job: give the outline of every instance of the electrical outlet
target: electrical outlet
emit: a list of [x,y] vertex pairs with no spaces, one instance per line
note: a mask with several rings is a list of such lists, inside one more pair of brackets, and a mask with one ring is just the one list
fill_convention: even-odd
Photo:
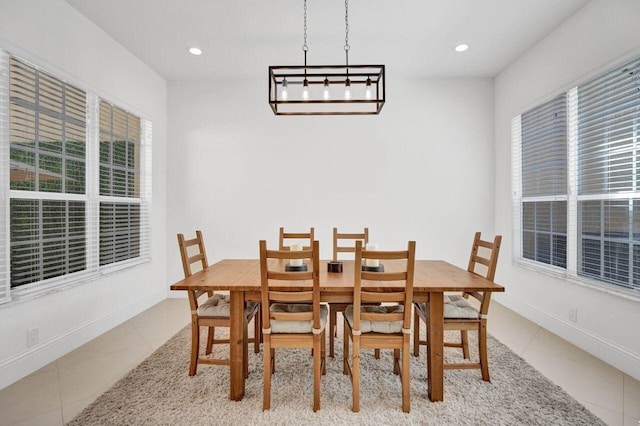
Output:
[[569,320],[574,323],[577,322],[577,307],[573,306],[569,306]]
[[27,330],[27,347],[31,347],[37,344],[38,344],[38,328],[32,328]]

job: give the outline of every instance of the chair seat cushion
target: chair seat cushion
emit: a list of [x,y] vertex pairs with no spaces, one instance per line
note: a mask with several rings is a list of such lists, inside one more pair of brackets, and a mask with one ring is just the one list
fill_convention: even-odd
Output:
[[[197,313],[199,317],[208,318],[230,318],[230,295],[214,294],[198,307]],[[248,302],[245,308],[245,316],[249,315],[256,310],[257,302]]]
[[[479,319],[479,313],[466,299],[459,295],[444,295],[444,319]],[[417,306],[424,314],[428,314],[428,303],[421,303]]]
[[[368,333],[372,332],[389,334],[402,332],[403,321],[377,321],[361,320],[360,325],[361,333]],[[361,305],[361,312],[384,313],[393,313],[404,312],[403,305],[392,305],[388,306],[384,305],[375,306],[369,305]],[[349,305],[345,310],[345,318],[353,328],[354,314],[354,309],[353,305]]]
[[[275,334],[280,333],[312,333],[313,321],[311,320],[299,321],[275,320],[270,320],[271,332]],[[296,304],[274,303],[270,306],[270,312],[288,312],[292,313],[301,312],[309,312],[313,310],[313,306],[310,304]],[[320,328],[324,330],[326,326],[328,314],[328,308],[325,304],[320,304]]]
[[454,319],[479,319],[479,314],[478,310],[471,305],[465,298],[459,295],[451,295],[448,302],[444,306],[444,317]]

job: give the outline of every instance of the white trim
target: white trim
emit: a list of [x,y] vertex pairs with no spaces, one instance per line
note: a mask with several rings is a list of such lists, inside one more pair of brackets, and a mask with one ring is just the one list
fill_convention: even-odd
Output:
[[59,193],[38,191],[10,190],[10,198],[13,199],[45,200],[70,201],[75,201],[88,202],[88,196],[84,194]]
[[[534,323],[585,350],[591,354],[612,365],[616,365],[621,370],[632,377],[640,378],[640,356],[611,341],[603,339],[598,335],[589,332],[562,318],[544,311],[524,301],[511,297],[506,293],[502,293],[497,303],[516,312]],[[489,334],[491,334],[491,329],[489,325]]]
[[577,276],[578,254],[579,253],[577,245],[578,233],[578,211],[577,213],[578,175],[578,91],[576,86],[567,92],[567,171],[568,177],[567,228],[566,267],[569,274]]
[[90,173],[90,171],[99,170],[99,99],[97,95],[91,93],[87,93],[87,110],[86,131],[87,139],[86,162],[86,176],[85,185],[88,196],[85,213],[87,226],[86,231],[86,264],[88,270],[99,271],[99,203],[98,199],[99,191],[99,173]]
[[142,204],[142,200],[139,198],[133,198],[113,196],[99,196],[99,202],[102,203],[125,204]]
[[0,390],[21,379],[29,374],[68,353],[70,348],[76,348],[120,324],[161,301],[165,298],[165,294],[161,292],[148,295],[116,310],[93,320],[79,325],[33,347],[12,357],[0,361]]
[[522,258],[522,244],[521,240],[522,236],[521,225],[522,212],[521,208],[522,204],[522,147],[521,124],[521,114],[512,119],[511,123],[512,135],[512,219],[512,258],[517,259]]
[[10,284],[10,223],[8,219],[10,212],[10,203],[7,194],[9,186],[8,178],[9,174],[9,105],[10,101],[9,96],[9,53],[0,49],[0,305],[10,302],[12,300]]

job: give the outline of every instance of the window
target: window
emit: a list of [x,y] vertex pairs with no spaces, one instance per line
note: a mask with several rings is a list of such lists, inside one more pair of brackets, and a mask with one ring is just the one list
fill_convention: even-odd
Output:
[[521,125],[522,163],[522,257],[564,268],[566,268],[566,254],[567,158],[566,95],[564,94],[522,115]]
[[514,246],[516,257],[537,264],[546,264],[571,276],[580,276],[612,284],[620,288],[640,291],[640,154],[640,59],[635,59],[513,119],[514,228],[521,236]]
[[577,150],[578,216],[578,274],[609,282],[624,287],[640,290],[640,207],[638,165],[640,150],[640,58],[621,67],[615,69],[585,84],[578,86],[578,146]]
[[84,222],[85,200],[83,194],[85,190],[86,143],[85,139],[86,129],[85,125],[86,93],[48,75],[12,57],[10,63],[10,132],[10,187],[12,191],[10,205],[10,254],[11,288],[79,271],[85,269],[85,229]]
[[[117,107],[101,100],[100,105],[100,130],[99,183],[101,200],[100,205],[100,237],[99,264],[104,265],[140,256],[140,167],[140,150],[141,126],[140,119]],[[116,202],[108,202],[108,196],[117,198]]]
[[5,208],[9,215],[0,214],[0,220],[4,220],[7,234],[0,232],[0,238],[10,252],[8,265],[0,252],[0,304],[16,296],[40,293],[67,283],[84,280],[106,268],[127,267],[149,258],[149,214],[151,177],[150,158],[151,126],[149,122],[103,100],[0,50],[0,75],[9,77],[0,80],[0,136],[3,142],[0,148],[0,192],[7,194]]

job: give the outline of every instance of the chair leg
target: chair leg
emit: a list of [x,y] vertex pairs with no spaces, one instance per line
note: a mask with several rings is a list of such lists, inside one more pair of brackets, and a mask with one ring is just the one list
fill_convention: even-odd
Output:
[[264,337],[263,364],[263,410],[270,410],[270,395],[271,385],[272,363],[272,356],[273,352],[270,346],[270,337],[266,336],[268,337]]
[[322,352],[320,346],[321,340],[321,336],[317,334],[314,334],[313,338],[314,356],[313,354],[314,385],[313,383],[314,394],[313,411],[315,412],[320,409],[320,383],[322,372]]
[[461,330],[461,339],[463,354],[463,358],[465,359],[469,359],[469,353],[468,338],[468,334],[467,330]]
[[199,332],[200,332],[198,323],[196,318],[192,318],[192,343],[190,363],[189,372],[189,376],[194,376],[196,373],[198,360],[199,350],[199,341],[200,337]]
[[409,342],[409,336],[407,335],[403,346],[402,353],[401,383],[402,385],[402,404],[403,412],[408,413],[410,412],[410,365]]
[[243,370],[245,379],[248,378],[249,373],[248,366],[248,321],[245,316],[243,323]]
[[478,338],[479,344],[479,352],[481,369],[483,380],[490,382],[489,369],[488,362],[487,345],[486,338],[487,340],[486,325],[486,320],[483,320],[480,325],[479,330]]
[[400,374],[399,364],[400,362],[400,350],[398,349],[394,349],[393,362],[393,373],[396,375]]
[[414,322],[413,327],[414,331],[413,338],[413,354],[416,358],[417,357],[419,356],[420,344],[420,318],[416,310],[418,308],[414,308]]
[[337,313],[334,306],[329,305],[329,311],[330,309],[329,316],[329,357],[334,358],[334,349],[335,339],[337,332]]
[[380,359],[380,349],[376,349],[378,348],[374,349],[374,358],[376,359]]
[[326,328],[321,335],[321,348],[322,368],[322,375],[326,375]]
[[346,375],[348,374],[348,369],[347,365],[349,357],[349,337],[347,329],[346,319],[344,319],[343,332],[343,374]]
[[205,355],[207,355],[211,354],[212,350],[212,345],[214,344],[215,338],[215,327],[208,327],[207,342],[206,344]]
[[352,373],[352,395],[353,403],[352,412],[359,412],[359,395],[360,373],[360,364],[359,360],[360,348],[360,336],[354,334],[353,339],[353,350]]
[[261,307],[259,307],[257,312],[254,316],[254,353],[258,354],[260,350],[261,334]]
[[273,348],[270,349],[271,353],[271,372],[274,373],[275,373],[275,349]]

